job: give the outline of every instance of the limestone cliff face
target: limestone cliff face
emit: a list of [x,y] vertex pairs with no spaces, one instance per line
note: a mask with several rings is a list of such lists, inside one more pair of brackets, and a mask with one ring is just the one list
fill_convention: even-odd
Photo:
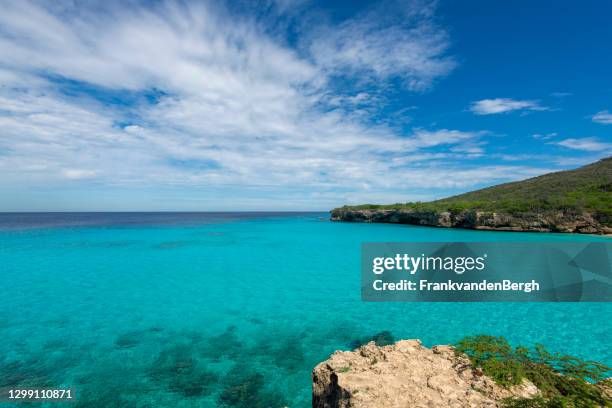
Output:
[[589,234],[612,234],[612,228],[605,226],[591,214],[587,213],[576,215],[565,214],[560,212],[542,214],[530,213],[512,214],[472,211],[464,211],[459,213],[428,211],[417,211],[404,209],[398,210],[358,210],[341,208],[332,211],[331,220],[336,221],[395,223],[427,226],[464,228],[486,230],[514,231],[549,232],[584,233]]
[[436,346],[431,349],[422,346],[419,340],[404,340],[388,346],[378,347],[372,342],[352,352],[335,352],[328,360],[317,365],[313,371],[313,408],[387,408],[486,407],[493,408],[500,407],[500,401],[505,398],[514,397],[526,398],[536,395],[539,391],[533,384],[527,381],[520,385],[509,390],[500,387],[492,380],[473,367],[466,356],[457,356],[451,346]]

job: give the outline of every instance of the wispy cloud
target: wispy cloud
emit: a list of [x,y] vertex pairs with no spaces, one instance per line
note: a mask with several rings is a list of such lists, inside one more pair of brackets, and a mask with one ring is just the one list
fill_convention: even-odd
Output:
[[66,169],[61,173],[68,179],[84,179],[91,178],[95,177],[96,173],[93,171],[82,169]]
[[550,108],[540,105],[538,101],[532,100],[517,100],[506,98],[497,98],[493,99],[485,99],[474,102],[469,109],[476,115],[487,115],[505,113],[515,111],[545,111],[550,109]]
[[584,138],[571,138],[565,139],[555,143],[556,144],[567,148],[584,151],[591,152],[600,152],[604,153],[608,151],[612,151],[612,144],[610,143],[603,142],[593,137],[588,137]]
[[538,134],[533,134],[532,137],[537,140],[549,140],[559,135],[555,132],[553,132],[551,133],[542,134],[536,133]]
[[592,117],[593,122],[604,124],[612,124],[612,113],[611,113],[607,110],[603,110],[598,112],[594,115]]
[[402,9],[394,10],[375,9],[347,21],[338,26],[321,27],[311,36],[309,49],[317,65],[330,75],[350,75],[359,81],[398,79],[408,89],[420,91],[429,88],[436,79],[448,75],[457,65],[454,59],[447,54],[450,44],[447,32],[433,22],[434,5],[419,1],[407,1]]
[[[395,197],[416,187],[430,190],[465,187],[541,173],[546,169],[505,166],[486,168],[468,165],[470,160],[483,154],[488,133],[477,130],[399,128],[372,119],[371,105],[382,103],[379,97],[392,81],[399,81],[406,91],[423,91],[452,71],[456,64],[449,52],[448,33],[434,23],[434,5],[414,1],[393,19],[374,9],[334,27],[326,24],[301,33],[296,48],[261,29],[255,20],[234,18],[227,9],[207,3],[171,2],[108,4],[90,10],[80,2],[58,8],[51,3],[22,1],[5,3],[0,17],[0,135],[0,189],[51,186],[56,190],[85,183],[96,188],[188,188],[191,202],[219,207],[227,194],[245,201],[245,206],[275,202],[270,197],[287,197],[310,206],[328,205],[333,198],[365,191]],[[350,84],[340,90],[336,82]],[[365,91],[360,81],[370,83]],[[378,13],[380,20],[366,13]],[[536,105],[519,109],[538,109]]]

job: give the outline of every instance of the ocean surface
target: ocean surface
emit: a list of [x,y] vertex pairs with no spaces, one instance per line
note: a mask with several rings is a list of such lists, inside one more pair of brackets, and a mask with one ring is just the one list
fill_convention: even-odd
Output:
[[395,225],[328,222],[329,213],[194,213],[52,214],[0,214],[0,387],[72,388],[78,399],[74,407],[310,407],[312,368],[335,350],[344,349],[385,330],[395,338],[419,338],[428,346],[455,342],[464,336],[482,333],[505,336],[515,345],[541,343],[551,350],[612,364],[612,303],[365,303],[360,300],[360,243],[365,242],[433,242],[456,241],[505,242],[597,241],[607,238],[581,235],[491,232]]

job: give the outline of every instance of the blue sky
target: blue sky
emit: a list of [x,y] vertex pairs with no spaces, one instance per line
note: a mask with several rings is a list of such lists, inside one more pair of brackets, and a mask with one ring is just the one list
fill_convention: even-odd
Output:
[[540,1],[494,2],[488,1],[320,2],[301,0],[206,2],[37,2],[0,0],[0,211],[188,210],[324,210],[347,203],[390,203],[433,199],[486,186],[585,164],[612,155],[612,2]]

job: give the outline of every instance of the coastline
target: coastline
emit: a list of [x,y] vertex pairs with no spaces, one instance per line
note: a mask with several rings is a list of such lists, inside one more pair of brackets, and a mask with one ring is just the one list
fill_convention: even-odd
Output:
[[419,211],[408,209],[353,209],[337,208],[332,210],[330,220],[340,222],[392,223],[444,228],[455,228],[490,231],[517,232],[537,232],[574,233],[609,237],[612,236],[612,228],[602,224],[589,213],[577,214],[568,214],[560,212],[540,213],[520,213],[514,214],[478,211],[463,211],[459,212],[441,211]]
[[[602,407],[607,406],[612,402],[612,384],[605,371],[607,367],[602,366],[591,382],[571,370],[564,371],[556,365],[559,359],[570,359],[577,368],[584,362],[542,350],[525,354],[526,348],[518,347],[514,350],[502,337],[481,336],[465,337],[457,346],[439,345],[427,348],[417,339],[379,344],[373,340],[352,351],[336,351],[326,360],[318,364],[312,371],[313,408],[380,408],[437,406],[499,408],[522,407],[582,406]],[[490,354],[483,354],[481,350],[487,350]]]

